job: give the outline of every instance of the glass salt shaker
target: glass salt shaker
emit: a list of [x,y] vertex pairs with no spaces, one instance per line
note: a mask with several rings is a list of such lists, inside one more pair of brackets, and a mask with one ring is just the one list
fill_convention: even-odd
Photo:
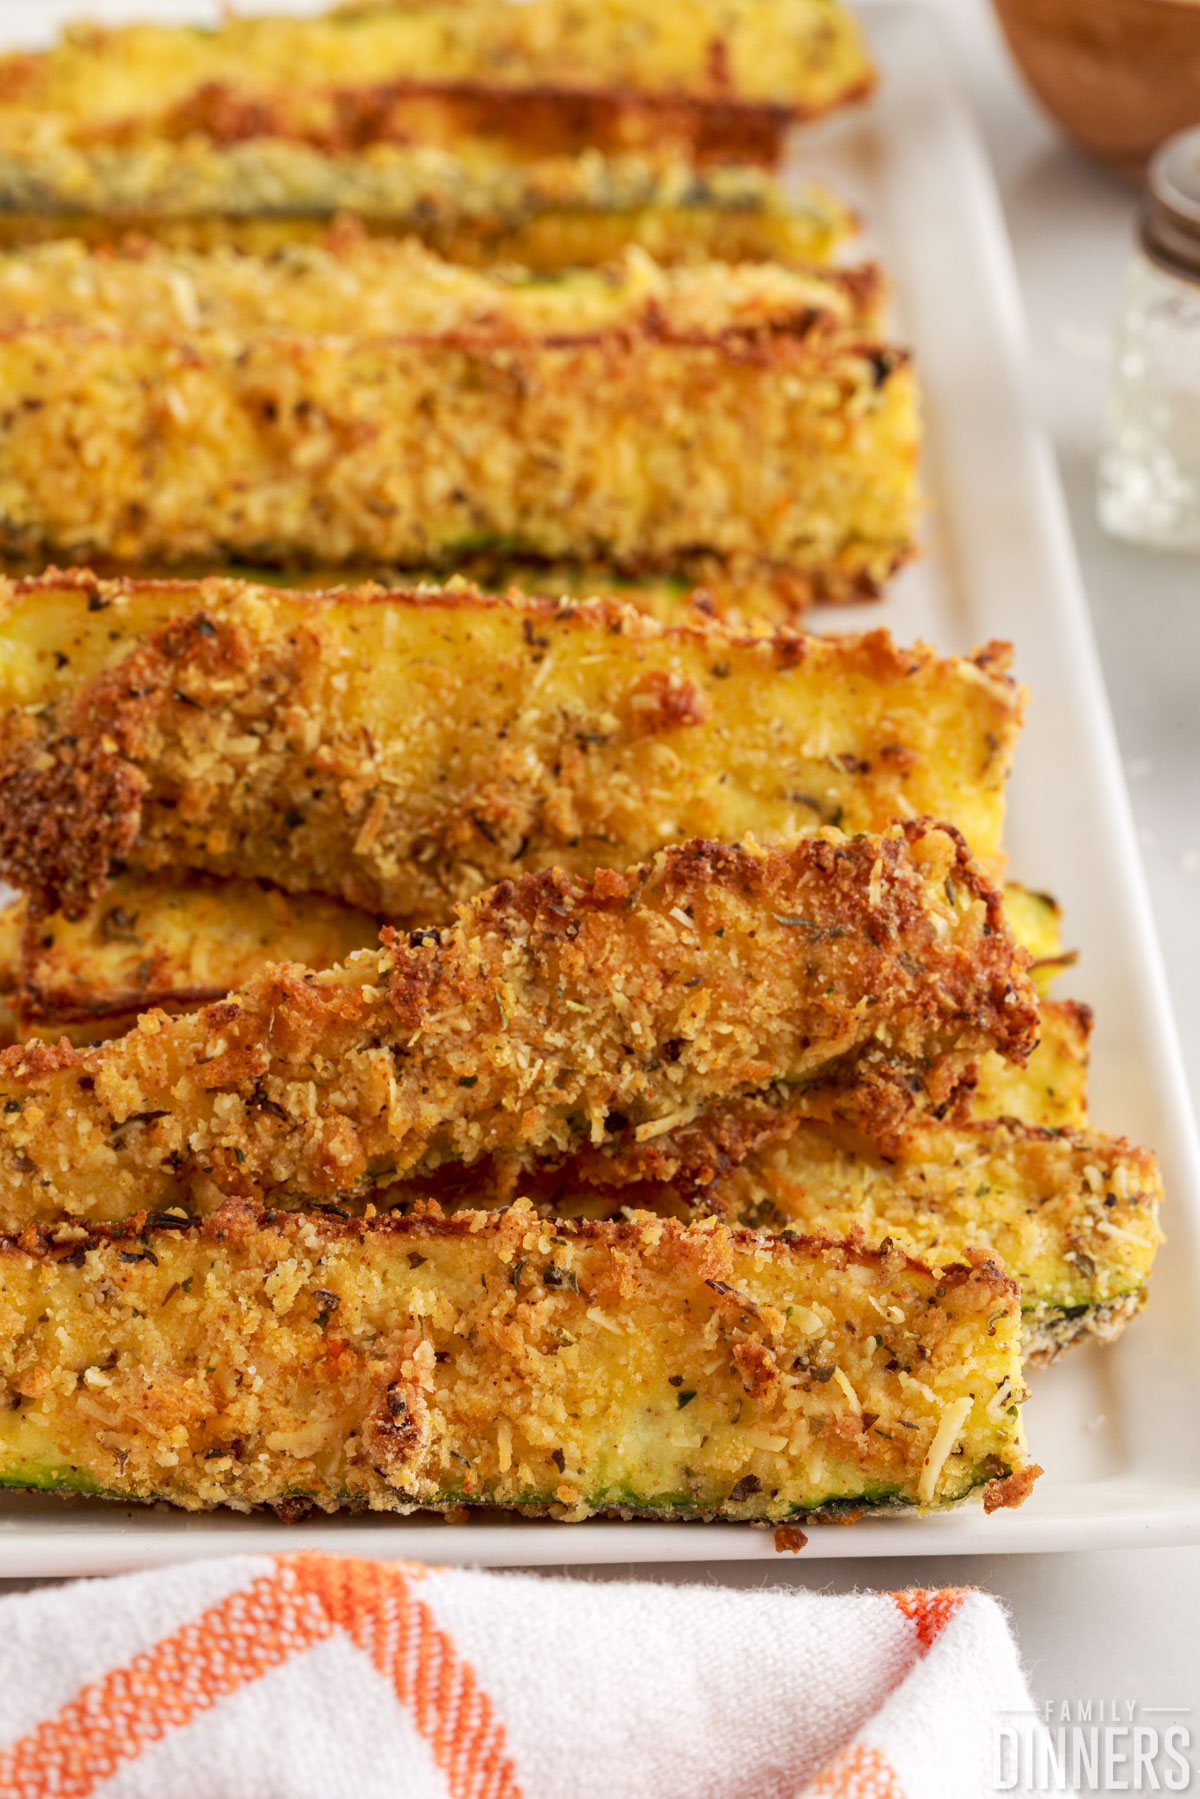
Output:
[[1150,165],[1139,228],[1139,245],[1127,274],[1116,339],[1098,478],[1098,508],[1101,525],[1116,537],[1161,548],[1200,552],[1200,128],[1190,128],[1171,137],[1159,148]]

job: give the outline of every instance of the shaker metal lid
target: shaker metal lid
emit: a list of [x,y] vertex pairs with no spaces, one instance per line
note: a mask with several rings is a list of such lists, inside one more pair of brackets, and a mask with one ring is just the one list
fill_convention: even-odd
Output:
[[1143,248],[1154,261],[1171,271],[1200,281],[1200,125],[1176,133],[1162,143],[1150,162],[1140,221],[1140,234]]

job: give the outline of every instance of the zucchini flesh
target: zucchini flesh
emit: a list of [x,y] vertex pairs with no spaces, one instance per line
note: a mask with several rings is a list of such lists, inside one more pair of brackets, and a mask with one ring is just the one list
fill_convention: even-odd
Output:
[[378,943],[378,918],[317,894],[288,894],[253,880],[223,880],[202,876],[144,878],[122,873],[80,921],[61,914],[45,915],[22,900],[0,912],[0,991],[7,991],[17,1040],[66,1038],[80,1046],[124,1033],[148,1010],[185,1011],[217,1000],[271,962],[285,960],[322,970]]
[[594,1512],[772,1521],[828,1509],[947,1505],[989,1483],[989,1503],[1015,1503],[1034,1478],[1022,1451],[1018,1303],[1011,1282],[988,1263],[930,1273],[902,1257],[636,1216],[612,1225],[541,1222],[528,1207],[449,1220],[267,1217],[234,1203],[201,1226],[174,1220],[102,1230],[51,1229],[0,1245],[0,1482],[200,1506],[309,1505],[402,1511],[494,1503],[576,1519]]
[[[220,151],[190,143],[173,147],[169,158],[138,150],[60,148],[50,152],[5,152],[0,122],[0,247],[11,250],[70,238],[93,246],[121,244],[131,236],[179,251],[237,250],[266,257],[300,244],[345,243],[351,216],[360,234],[416,240],[448,261],[479,268],[512,263],[542,273],[610,265],[634,247],[663,264],[772,262],[797,268],[829,263],[854,232],[853,217],[832,196],[814,189],[790,201],[769,175],[756,170],[661,169],[640,159],[561,158],[555,165],[465,165],[456,156],[383,145],[365,159],[347,159],[262,140]],[[279,189],[290,195],[290,207],[280,208]]]
[[1053,1129],[1082,1129],[1088,1122],[1087,1095],[1091,1010],[1077,1001],[1041,999],[1040,1006],[1039,1045],[1021,1070],[992,1055],[981,1058],[978,1083],[970,1099],[970,1114],[976,1119],[1014,1119],[1029,1125]]

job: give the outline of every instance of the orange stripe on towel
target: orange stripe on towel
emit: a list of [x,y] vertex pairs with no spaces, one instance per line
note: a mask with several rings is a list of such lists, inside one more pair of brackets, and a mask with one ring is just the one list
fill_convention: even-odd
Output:
[[879,1751],[869,1746],[855,1745],[836,1756],[817,1777],[808,1789],[814,1799],[907,1799],[892,1766]]
[[449,1799],[522,1799],[502,1729],[471,1668],[410,1586],[425,1571],[356,1560],[304,1555],[278,1558],[273,1572],[250,1583],[129,1662],[86,1687],[60,1711],[0,1754],[0,1791],[9,1799],[83,1799],[151,1744],[293,1656],[343,1630],[390,1684],[430,1747],[436,1765],[446,1774]]
[[922,1655],[926,1654],[945,1626],[961,1605],[965,1596],[966,1589],[950,1588],[933,1590],[911,1589],[892,1594],[893,1601],[902,1614],[914,1623]]

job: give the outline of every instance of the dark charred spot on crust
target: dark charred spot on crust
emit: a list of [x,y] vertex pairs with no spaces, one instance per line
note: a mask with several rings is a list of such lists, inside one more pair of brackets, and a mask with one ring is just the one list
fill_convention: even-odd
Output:
[[28,727],[23,740],[0,749],[0,872],[47,913],[63,911],[68,918],[79,919],[107,884],[113,862],[126,856],[137,838],[146,783],[142,774],[119,754],[68,733],[34,740]]
[[301,1523],[308,1518],[314,1509],[314,1502],[300,1495],[292,1495],[271,1503],[270,1508],[282,1524],[289,1525]]
[[733,1504],[739,1504],[759,1494],[762,1490],[762,1483],[759,1477],[753,1474],[748,1474],[740,1479],[729,1492],[728,1503]]
[[870,365],[873,385],[877,389],[882,388],[894,370],[903,364],[904,358],[902,353],[886,349],[872,352],[868,358]]
[[364,1424],[364,1440],[374,1463],[388,1479],[398,1479],[418,1457],[429,1436],[428,1410],[418,1388],[413,1382],[398,1380],[389,1383],[380,1404]]
[[[251,95],[221,79],[203,83],[170,109],[161,128],[171,138],[202,136],[220,146],[266,137],[302,143],[328,154],[345,155],[381,143],[407,143],[428,134],[431,107],[454,135],[499,137],[541,157],[571,153],[583,142],[611,152],[669,145],[700,163],[738,161],[771,167],[778,163],[796,108],[734,97],[726,43],[718,38],[708,47],[709,96],[646,94],[624,87],[595,87],[529,82],[518,85],[482,80],[389,80],[370,84],[326,87],[320,119],[295,107],[286,93]],[[846,98],[858,98],[868,87],[860,82]]]
[[636,740],[675,729],[703,724],[709,715],[711,706],[703,692],[691,682],[672,675],[664,670],[654,670],[642,677],[630,690],[629,719],[630,733]]

